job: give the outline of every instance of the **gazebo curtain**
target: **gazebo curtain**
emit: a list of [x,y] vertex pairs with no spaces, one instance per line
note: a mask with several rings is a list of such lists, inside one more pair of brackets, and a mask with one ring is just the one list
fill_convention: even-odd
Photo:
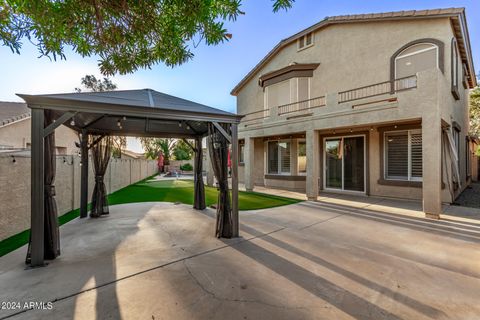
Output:
[[[233,222],[229,191],[228,188],[228,144],[226,139],[218,129],[211,123],[208,123],[208,130],[209,135],[208,139],[209,147],[213,170],[218,183],[219,191],[217,207],[216,224],[216,237],[231,238],[233,234]],[[224,126],[225,131],[229,131],[227,125]]]
[[[56,172],[56,161],[55,138],[54,132],[53,132],[44,139],[44,259],[51,260],[60,255],[60,250],[59,227],[58,222],[57,207],[55,199],[55,188],[54,183]],[[53,112],[50,110],[44,110],[44,127],[48,126],[54,122]],[[31,237],[29,243],[27,252],[26,263],[30,263],[31,257]]]
[[206,208],[205,199],[205,194],[203,176],[203,159],[202,140],[201,136],[195,139],[195,164],[194,187],[194,208],[198,210],[202,210]]
[[[93,136],[92,140],[96,142],[96,144],[92,146],[92,157],[95,176],[95,184],[92,196],[92,205],[90,217],[96,218],[109,213],[107,193],[104,181],[104,176],[107,169],[111,154],[112,144],[112,139],[109,135],[102,138]],[[102,139],[99,142],[98,139]]]

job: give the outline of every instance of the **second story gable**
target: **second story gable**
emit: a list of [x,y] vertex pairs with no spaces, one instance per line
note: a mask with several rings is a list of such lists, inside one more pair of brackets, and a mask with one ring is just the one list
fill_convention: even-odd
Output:
[[251,118],[280,115],[297,110],[321,107],[331,103],[346,103],[350,101],[358,101],[365,97],[395,93],[399,91],[417,88],[418,84],[417,74],[437,72],[440,80],[447,86],[452,100],[465,105],[468,89],[476,85],[464,9],[443,9],[438,10],[414,11],[365,15],[331,17],[281,42],[232,90],[232,94],[237,96],[237,113],[242,114],[256,113]]

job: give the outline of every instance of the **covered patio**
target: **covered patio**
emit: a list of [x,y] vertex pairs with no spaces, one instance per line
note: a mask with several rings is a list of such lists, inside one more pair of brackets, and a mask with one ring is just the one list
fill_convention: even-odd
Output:
[[335,196],[319,198],[318,202],[304,202],[272,209],[241,211],[241,237],[232,239],[216,239],[211,233],[216,213],[211,207],[199,212],[188,205],[160,202],[131,203],[110,206],[112,219],[77,219],[63,226],[61,239],[64,253],[48,267],[23,270],[21,260],[26,252],[25,246],[0,259],[0,301],[39,302],[52,302],[51,309],[32,308],[0,311],[0,318],[29,319],[282,319],[475,319],[480,312],[480,276],[479,267],[480,221],[477,217],[458,217],[446,213],[443,220],[435,221],[423,218],[421,203],[388,199]]
[[[26,261],[32,267],[45,266],[45,260],[52,260],[61,254],[55,197],[55,129],[63,124],[78,132],[82,160],[80,218],[86,218],[88,214],[88,154],[91,149],[95,175],[95,186],[92,197],[90,217],[101,217],[109,214],[108,202],[103,179],[110,158],[111,136],[136,136],[184,139],[195,152],[193,207],[198,210],[205,210],[205,194],[202,173],[202,139],[206,137],[213,169],[219,187],[215,234],[218,238],[233,238],[239,236],[238,201],[238,150],[237,127],[241,117],[224,111],[149,89],[137,90],[60,94],[36,95],[18,94],[25,100],[32,111],[31,130],[32,141],[31,150],[31,234]],[[228,181],[227,153],[231,143],[232,179],[231,200]],[[186,139],[194,139],[195,145],[190,144]]]

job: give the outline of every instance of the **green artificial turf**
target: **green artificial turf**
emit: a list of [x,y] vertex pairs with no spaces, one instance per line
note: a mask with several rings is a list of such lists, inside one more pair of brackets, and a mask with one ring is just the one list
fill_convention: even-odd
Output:
[[[167,202],[179,202],[187,204],[193,204],[193,198],[194,186],[192,180],[166,180],[162,181],[154,180],[147,180],[126,187],[109,195],[109,204],[120,204],[136,202],[154,202],[158,201]],[[249,210],[271,208],[289,204],[298,203],[300,200],[252,192],[245,192],[239,191],[239,210]],[[205,198],[207,206],[217,203],[218,192],[216,188],[205,186]]]
[[[194,186],[192,180],[166,180],[162,181],[154,180],[150,177],[119,190],[109,195],[108,198],[110,205],[140,202],[178,202],[186,204],[193,204],[193,198]],[[253,192],[247,192],[239,191],[239,210],[249,210],[271,208],[300,202],[300,200]],[[1,241],[0,242],[0,257],[28,243],[30,230],[26,230]],[[216,188],[205,186],[205,195],[206,205],[209,206],[217,202],[218,192]],[[59,217],[59,224],[62,225],[78,217],[79,215],[79,209],[75,209]]]

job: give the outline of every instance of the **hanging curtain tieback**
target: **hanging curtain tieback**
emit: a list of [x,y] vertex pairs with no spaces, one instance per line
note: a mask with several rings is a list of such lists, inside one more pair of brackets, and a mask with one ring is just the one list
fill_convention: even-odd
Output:
[[55,188],[55,186],[53,185],[47,185],[47,183],[44,187],[44,191],[46,196],[52,197],[56,195]]
[[95,177],[95,181],[98,182],[102,182],[103,181],[103,177],[105,176],[102,175],[96,175]]

